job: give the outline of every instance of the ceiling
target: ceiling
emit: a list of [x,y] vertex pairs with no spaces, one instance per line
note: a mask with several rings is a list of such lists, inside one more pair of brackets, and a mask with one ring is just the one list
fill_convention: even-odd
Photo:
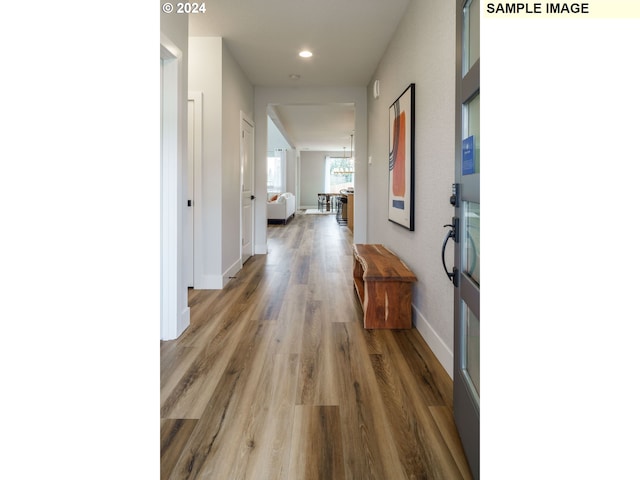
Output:
[[323,105],[272,105],[270,110],[269,115],[290,144],[301,150],[318,151],[344,151],[349,152],[351,148],[351,136],[354,132],[355,126],[355,106],[351,104],[325,104]]
[[[214,0],[206,3],[206,13],[190,14],[189,19],[189,36],[221,36],[235,59],[254,86],[275,87],[342,87],[367,86],[403,15],[409,0]],[[350,136],[355,128],[354,105],[333,104],[329,105],[277,105],[272,111],[276,125],[284,127],[287,131],[283,133],[297,149],[342,151],[344,147],[349,148]],[[307,59],[297,56],[301,49],[309,49],[314,55]],[[298,74],[299,78],[294,79],[289,76]]]

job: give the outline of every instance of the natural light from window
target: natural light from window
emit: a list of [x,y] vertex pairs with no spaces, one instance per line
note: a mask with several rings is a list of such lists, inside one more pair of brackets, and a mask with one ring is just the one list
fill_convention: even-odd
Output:
[[328,193],[340,193],[341,190],[354,189],[354,165],[353,158],[345,157],[326,157],[325,166],[325,191]]
[[267,157],[267,192],[279,193],[283,193],[285,169],[284,164],[284,155],[272,156]]

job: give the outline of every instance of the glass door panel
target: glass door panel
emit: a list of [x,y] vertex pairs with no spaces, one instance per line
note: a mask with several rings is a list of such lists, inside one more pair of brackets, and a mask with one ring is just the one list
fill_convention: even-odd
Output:
[[464,254],[465,258],[464,264],[465,266],[464,272],[470,276],[479,286],[480,282],[480,204],[475,202],[464,202],[465,248]]
[[480,57],[480,31],[479,27],[480,23],[480,1],[469,0],[465,5],[463,14],[464,20],[463,56],[462,75],[465,75]]
[[465,349],[465,357],[463,361],[463,368],[468,385],[476,398],[477,403],[479,404],[480,390],[480,322],[471,309],[465,303],[464,307],[465,317],[465,332],[464,332],[466,348]]
[[480,94],[477,94],[470,100],[463,105],[463,139],[472,139],[471,145],[473,146],[472,156],[473,162],[473,168],[463,170],[463,175],[476,173],[480,173]]

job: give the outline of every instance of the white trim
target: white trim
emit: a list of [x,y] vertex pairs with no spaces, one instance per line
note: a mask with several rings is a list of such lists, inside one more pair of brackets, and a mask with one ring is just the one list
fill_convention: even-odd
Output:
[[268,253],[267,249],[267,245],[263,244],[256,244],[255,247],[255,253],[258,254],[266,254]]
[[240,258],[235,262],[223,273],[222,278],[222,282],[224,287],[229,282],[231,278],[236,276],[237,273],[241,270],[242,266],[242,259]]
[[187,107],[184,99],[182,99],[184,66],[182,52],[168,37],[161,33],[160,56],[162,62],[161,75],[162,84],[161,99],[161,151],[160,166],[161,173],[160,200],[161,229],[160,234],[161,250],[160,263],[161,267],[160,290],[160,339],[165,340],[175,339],[180,336],[189,325],[190,315],[188,304],[186,280],[184,276],[182,208],[184,196],[184,156],[183,152],[186,120],[184,116]]
[[222,275],[208,274],[203,275],[202,280],[202,286],[198,289],[205,290],[222,290],[232,277],[235,277],[242,267],[241,257],[233,263]]
[[436,332],[426,319],[415,307],[412,303],[412,309],[414,313],[414,325],[446,371],[449,376],[453,379],[454,363],[453,353],[442,339]]
[[160,52],[162,63],[162,104],[161,171],[161,272],[160,299],[161,303],[160,334],[162,340],[175,338],[179,335],[178,330],[178,245],[178,208],[178,165],[179,161],[178,140],[179,131],[178,116],[179,63],[181,56],[179,49],[165,37],[163,37]]
[[177,330],[177,334],[175,338],[179,337],[188,327],[190,324],[190,309],[188,306],[183,309],[178,319]]
[[205,290],[221,290],[223,287],[222,275],[203,274],[202,279],[202,285],[198,289]]
[[161,32],[160,37],[160,55],[162,59],[175,59],[182,60],[182,52],[165,34]]

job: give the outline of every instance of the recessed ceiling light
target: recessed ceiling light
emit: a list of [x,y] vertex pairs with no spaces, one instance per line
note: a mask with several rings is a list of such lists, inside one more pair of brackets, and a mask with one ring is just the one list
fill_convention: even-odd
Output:
[[308,58],[312,56],[313,55],[312,52],[311,52],[307,50],[304,50],[299,52],[299,56],[304,58]]
[[289,78],[293,80],[297,80],[300,79],[300,75],[298,74],[291,74],[290,73]]

